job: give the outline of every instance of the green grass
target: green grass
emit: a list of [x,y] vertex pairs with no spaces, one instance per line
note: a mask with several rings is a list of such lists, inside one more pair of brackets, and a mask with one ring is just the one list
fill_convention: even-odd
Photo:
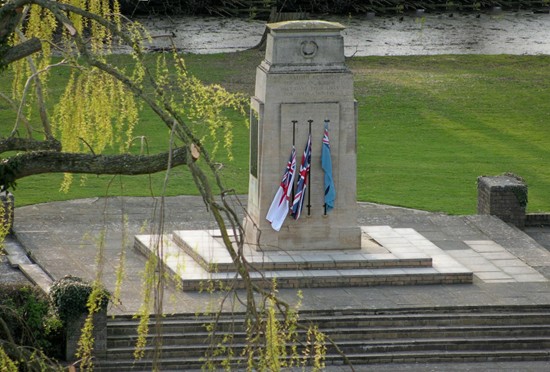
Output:
[[356,97],[359,102],[358,199],[458,214],[474,213],[476,208],[476,178],[481,175],[495,175],[511,172],[524,177],[529,186],[529,211],[550,210],[550,171],[547,164],[550,159],[550,74],[547,67],[550,57],[504,56],[439,56],[433,57],[366,58],[351,61],[350,65],[356,75]]
[[[529,186],[529,212],[550,210],[550,133],[550,56],[458,56],[372,57],[353,58],[347,62],[355,77],[355,96],[359,104],[357,199],[455,214],[475,214],[477,190],[476,180],[479,175],[495,175],[512,172],[523,177]],[[85,186],[75,185],[67,195],[58,192],[61,177],[57,175],[43,175],[20,180],[15,194],[18,205],[57,200],[106,195],[149,195],[151,184],[155,194],[159,194],[164,175],[117,178],[108,191],[106,186],[112,178],[89,176]],[[260,52],[251,51],[235,54],[187,56],[187,67],[206,82],[219,83],[231,90],[253,95],[256,67],[263,57]],[[247,193],[248,136],[244,120],[235,113],[228,113],[236,123],[234,152],[236,161],[229,162],[223,156],[219,157],[227,185],[240,193]],[[168,137],[151,112],[144,111],[136,135],[147,135],[152,152],[166,149]],[[168,195],[196,193],[186,169],[173,170]],[[9,111],[4,103],[0,103],[0,131],[4,134],[11,124]],[[5,76],[0,76],[0,91],[10,90]],[[126,57],[120,57],[120,63],[127,63]]]

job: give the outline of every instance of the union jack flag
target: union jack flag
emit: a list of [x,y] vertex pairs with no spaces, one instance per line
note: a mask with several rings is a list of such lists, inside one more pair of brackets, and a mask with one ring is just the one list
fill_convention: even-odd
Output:
[[300,170],[297,188],[296,193],[294,197],[292,208],[292,214],[295,219],[299,219],[304,203],[310,169],[311,161],[311,133],[308,137],[307,144],[303,154],[301,163]]
[[294,146],[293,147],[288,162],[279,187],[270,207],[266,216],[266,219],[270,222],[273,229],[279,231],[290,209],[290,201],[294,183],[296,164],[296,152]]

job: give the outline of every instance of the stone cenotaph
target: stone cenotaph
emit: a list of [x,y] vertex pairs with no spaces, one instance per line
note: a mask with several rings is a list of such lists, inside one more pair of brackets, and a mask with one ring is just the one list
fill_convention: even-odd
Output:
[[[257,69],[255,95],[251,100],[250,149],[250,165],[248,207],[244,220],[245,242],[241,253],[256,270],[250,271],[250,277],[260,285],[270,286],[276,278],[278,288],[296,288],[471,283],[472,273],[448,256],[433,262],[431,255],[442,257],[443,251],[412,229],[386,226],[358,226],[356,194],[356,149],[357,107],[353,94],[353,76],[345,64],[342,24],[321,21],[290,21],[270,24],[265,57]],[[182,290],[201,290],[206,283],[223,283],[238,288],[243,284],[218,230],[179,230],[163,236],[139,235],[135,236],[135,248],[146,255],[159,255],[169,271],[181,280]],[[298,175],[303,154],[307,148],[311,149],[310,164],[306,191],[301,193]],[[325,181],[325,170],[330,168],[336,193],[332,209],[325,207]],[[297,220],[288,212],[296,197],[303,195],[303,209]],[[291,189],[283,176],[290,180],[293,148],[295,148],[295,178]],[[275,199],[280,213],[275,225],[271,207]],[[327,141],[330,145],[331,168],[326,167],[326,155]],[[290,191],[280,194],[284,184]],[[164,249],[156,249],[161,242]]]
[[[265,58],[257,68],[256,77],[255,96],[251,99],[250,163],[248,215],[245,221],[245,237],[248,244],[262,250],[326,250],[357,249],[361,248],[361,233],[356,214],[356,143],[357,107],[353,92],[353,76],[345,64],[342,24],[323,21],[289,21],[267,25],[269,30]],[[275,231],[266,217],[279,185],[292,148],[296,148],[296,173],[298,177],[302,155],[309,135],[311,133],[311,164],[306,198],[301,216],[296,220],[289,214],[279,231]],[[333,209],[326,212],[324,206],[324,172],[321,166],[321,151],[325,120],[328,124],[334,184],[336,192],[336,198]]]

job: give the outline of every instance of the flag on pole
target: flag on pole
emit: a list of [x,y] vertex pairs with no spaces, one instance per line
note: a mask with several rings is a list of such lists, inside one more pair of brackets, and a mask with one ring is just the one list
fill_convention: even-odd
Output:
[[311,156],[311,134],[309,134],[307,143],[302,158],[300,169],[300,171],[296,193],[294,197],[292,208],[292,214],[295,219],[299,219],[304,203],[306,193],[308,178],[310,172]]
[[327,212],[334,208],[334,204],[336,195],[334,183],[332,175],[332,165],[330,148],[328,128],[328,121],[325,121],[323,138],[322,141],[322,149],[321,158],[322,168],[324,172],[324,183],[325,212]]
[[292,191],[293,189],[296,166],[296,152],[293,145],[291,152],[291,154],[284,173],[279,187],[267,214],[266,219],[270,222],[273,229],[279,231],[290,209],[289,205]]

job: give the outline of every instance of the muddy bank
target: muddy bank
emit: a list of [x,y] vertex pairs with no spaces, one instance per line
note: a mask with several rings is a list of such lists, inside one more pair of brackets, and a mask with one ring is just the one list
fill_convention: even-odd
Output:
[[518,13],[486,14],[451,14],[428,15],[421,17],[410,16],[389,18],[359,19],[350,19],[344,21],[348,29],[344,31],[345,36],[346,54],[369,55],[422,55],[445,54],[550,54],[550,14],[534,14],[530,12],[516,12]]
[[[454,13],[426,14],[420,18],[413,14],[391,17],[369,17],[365,15],[354,17],[317,17],[327,20],[340,22],[348,28],[344,31],[346,56],[387,55],[477,54],[550,54],[550,14],[536,14],[530,11],[514,12],[467,14]],[[209,17],[185,17],[158,17],[136,18],[153,34],[153,44],[150,48],[169,48],[172,43],[183,52],[203,54],[240,51],[256,46],[264,31],[265,25],[263,21]]]

